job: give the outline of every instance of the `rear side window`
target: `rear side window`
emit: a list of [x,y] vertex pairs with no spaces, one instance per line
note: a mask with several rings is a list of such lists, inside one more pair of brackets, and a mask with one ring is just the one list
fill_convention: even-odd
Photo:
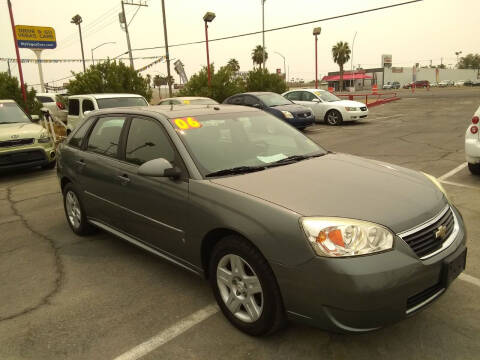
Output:
[[95,125],[92,131],[88,141],[87,151],[89,151],[103,155],[116,158],[117,157],[118,147],[120,139],[120,135],[125,121],[125,117],[105,117],[99,119]]
[[52,98],[47,96],[38,96],[36,97],[39,102],[44,103],[54,102],[56,101]]
[[292,92],[285,95],[286,98],[292,101],[300,101],[301,99],[301,93],[297,91],[293,92]]
[[79,115],[79,99],[69,99],[69,113],[67,114],[77,116]]
[[85,136],[87,133],[90,126],[93,121],[93,118],[91,118],[86,121],[82,123],[77,131],[75,131],[71,138],[69,142],[69,145],[76,148],[81,148],[82,141]]
[[95,110],[93,102],[91,100],[85,99],[82,103],[82,112],[85,113],[87,111],[91,111]]
[[161,125],[155,121],[151,119],[133,118],[131,124],[127,140],[125,159],[129,162],[138,165],[140,165],[148,161],[159,158],[163,158],[173,163],[175,158],[175,153],[167,135]]

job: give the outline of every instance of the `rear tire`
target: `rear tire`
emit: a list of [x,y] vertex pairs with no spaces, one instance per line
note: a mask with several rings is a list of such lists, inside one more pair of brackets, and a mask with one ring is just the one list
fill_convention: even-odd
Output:
[[216,244],[213,250],[209,265],[209,276],[212,289],[217,302],[225,317],[238,329],[252,336],[264,336],[279,330],[285,323],[285,314],[282,300],[275,276],[266,260],[258,250],[241,236],[229,235]]
[[468,163],[468,167],[471,173],[475,175],[480,175],[480,163],[475,164],[471,163]]
[[66,217],[69,225],[73,232],[78,235],[83,236],[93,233],[97,229],[88,222],[86,213],[83,204],[78,196],[78,192],[75,188],[72,183],[68,183],[63,189],[64,207]]
[[335,126],[341,125],[343,122],[343,118],[340,112],[336,110],[331,110],[326,114],[325,119],[325,121],[328,125]]

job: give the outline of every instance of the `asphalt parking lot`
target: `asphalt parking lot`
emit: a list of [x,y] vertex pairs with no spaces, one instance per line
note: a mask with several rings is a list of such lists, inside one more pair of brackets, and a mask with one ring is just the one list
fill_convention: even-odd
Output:
[[459,208],[465,219],[468,236],[467,269],[442,297],[424,311],[404,321],[375,332],[361,335],[339,335],[304,326],[291,324],[285,330],[266,338],[252,338],[234,329],[217,309],[208,283],[189,273],[103,232],[87,238],[78,237],[71,232],[66,222],[55,171],[28,170],[0,176],[0,359],[136,359],[143,355],[142,359],[383,359],[478,359],[480,355],[480,193],[480,177],[473,177],[466,168],[463,148],[465,131],[473,113],[480,103],[480,88],[418,90],[413,94],[405,89],[400,91],[401,100],[372,108],[366,121],[333,128],[319,123],[304,133],[329,150],[348,153],[388,162],[429,173],[441,179],[453,203]]

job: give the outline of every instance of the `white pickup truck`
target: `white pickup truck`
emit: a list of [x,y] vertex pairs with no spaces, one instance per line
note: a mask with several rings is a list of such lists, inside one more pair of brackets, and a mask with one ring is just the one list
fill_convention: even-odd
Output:
[[100,109],[121,107],[144,106],[148,106],[148,103],[145,98],[140,95],[134,94],[86,94],[84,95],[75,95],[69,96],[68,103],[67,130],[67,135],[81,123],[87,112],[88,112]]

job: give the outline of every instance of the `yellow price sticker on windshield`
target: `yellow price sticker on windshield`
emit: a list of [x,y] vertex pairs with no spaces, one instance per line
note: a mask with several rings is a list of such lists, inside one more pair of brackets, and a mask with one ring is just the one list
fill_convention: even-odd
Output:
[[198,128],[202,127],[202,124],[193,117],[186,117],[182,118],[178,118],[172,121],[175,126],[179,129],[182,130],[186,130]]

